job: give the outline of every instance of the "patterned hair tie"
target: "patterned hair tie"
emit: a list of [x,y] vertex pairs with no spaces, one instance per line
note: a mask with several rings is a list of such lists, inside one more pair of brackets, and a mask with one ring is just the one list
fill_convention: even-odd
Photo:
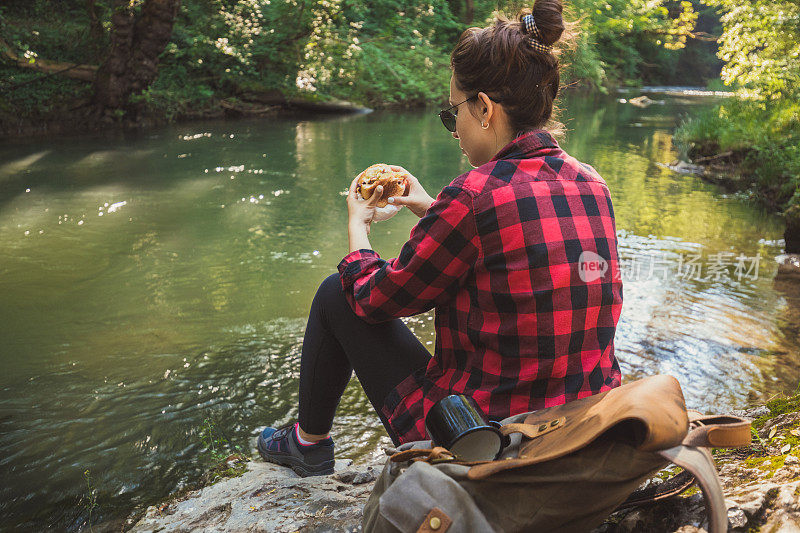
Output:
[[523,33],[527,34],[528,36],[527,40],[534,49],[542,53],[548,54],[552,51],[552,46],[545,45],[542,41],[542,35],[535,22],[533,15],[529,14],[524,16],[522,19],[523,29]]

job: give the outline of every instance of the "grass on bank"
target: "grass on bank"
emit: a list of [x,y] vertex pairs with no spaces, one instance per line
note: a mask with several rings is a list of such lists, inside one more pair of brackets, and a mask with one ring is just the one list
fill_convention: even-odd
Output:
[[729,153],[725,158],[736,164],[742,176],[741,187],[752,188],[758,197],[771,207],[786,212],[793,206],[800,206],[800,99],[787,98],[767,101],[732,99],[714,108],[700,113],[684,121],[675,132],[675,139],[683,146],[691,159],[706,158]]

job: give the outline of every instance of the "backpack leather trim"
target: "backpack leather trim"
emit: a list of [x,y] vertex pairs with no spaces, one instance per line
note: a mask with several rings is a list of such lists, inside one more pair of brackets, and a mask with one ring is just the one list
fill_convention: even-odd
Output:
[[445,533],[452,524],[452,520],[441,509],[434,507],[426,516],[419,528],[417,529],[417,533]]
[[548,432],[521,444],[518,458],[473,465],[468,474],[469,479],[482,479],[499,472],[552,460],[579,450],[600,437],[623,441],[642,451],[658,451],[680,445],[687,435],[689,424],[684,398],[678,381],[673,376],[657,375],[644,378],[598,394],[564,404],[533,412],[525,418],[524,424],[538,426],[563,417],[565,421],[558,431]]

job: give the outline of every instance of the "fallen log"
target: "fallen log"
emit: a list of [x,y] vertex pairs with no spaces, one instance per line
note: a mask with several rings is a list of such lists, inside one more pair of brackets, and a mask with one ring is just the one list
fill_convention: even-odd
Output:
[[704,163],[715,160],[727,158],[733,155],[734,151],[727,151],[722,153],[710,156],[701,157],[694,159],[694,163]]
[[18,56],[7,42],[0,38],[0,51],[2,55],[11,61],[18,67],[31,69],[48,74],[55,74],[90,82],[94,81],[98,67],[93,65],[54,62],[49,60],[36,58],[32,61],[30,59]]

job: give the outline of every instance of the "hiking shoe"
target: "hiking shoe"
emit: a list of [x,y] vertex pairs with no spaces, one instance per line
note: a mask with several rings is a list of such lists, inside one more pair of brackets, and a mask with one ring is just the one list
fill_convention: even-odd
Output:
[[332,474],[334,470],[334,443],[330,437],[309,445],[301,444],[296,438],[296,423],[278,429],[269,427],[263,430],[258,439],[257,446],[259,453],[266,461],[289,467],[295,472],[302,477]]

